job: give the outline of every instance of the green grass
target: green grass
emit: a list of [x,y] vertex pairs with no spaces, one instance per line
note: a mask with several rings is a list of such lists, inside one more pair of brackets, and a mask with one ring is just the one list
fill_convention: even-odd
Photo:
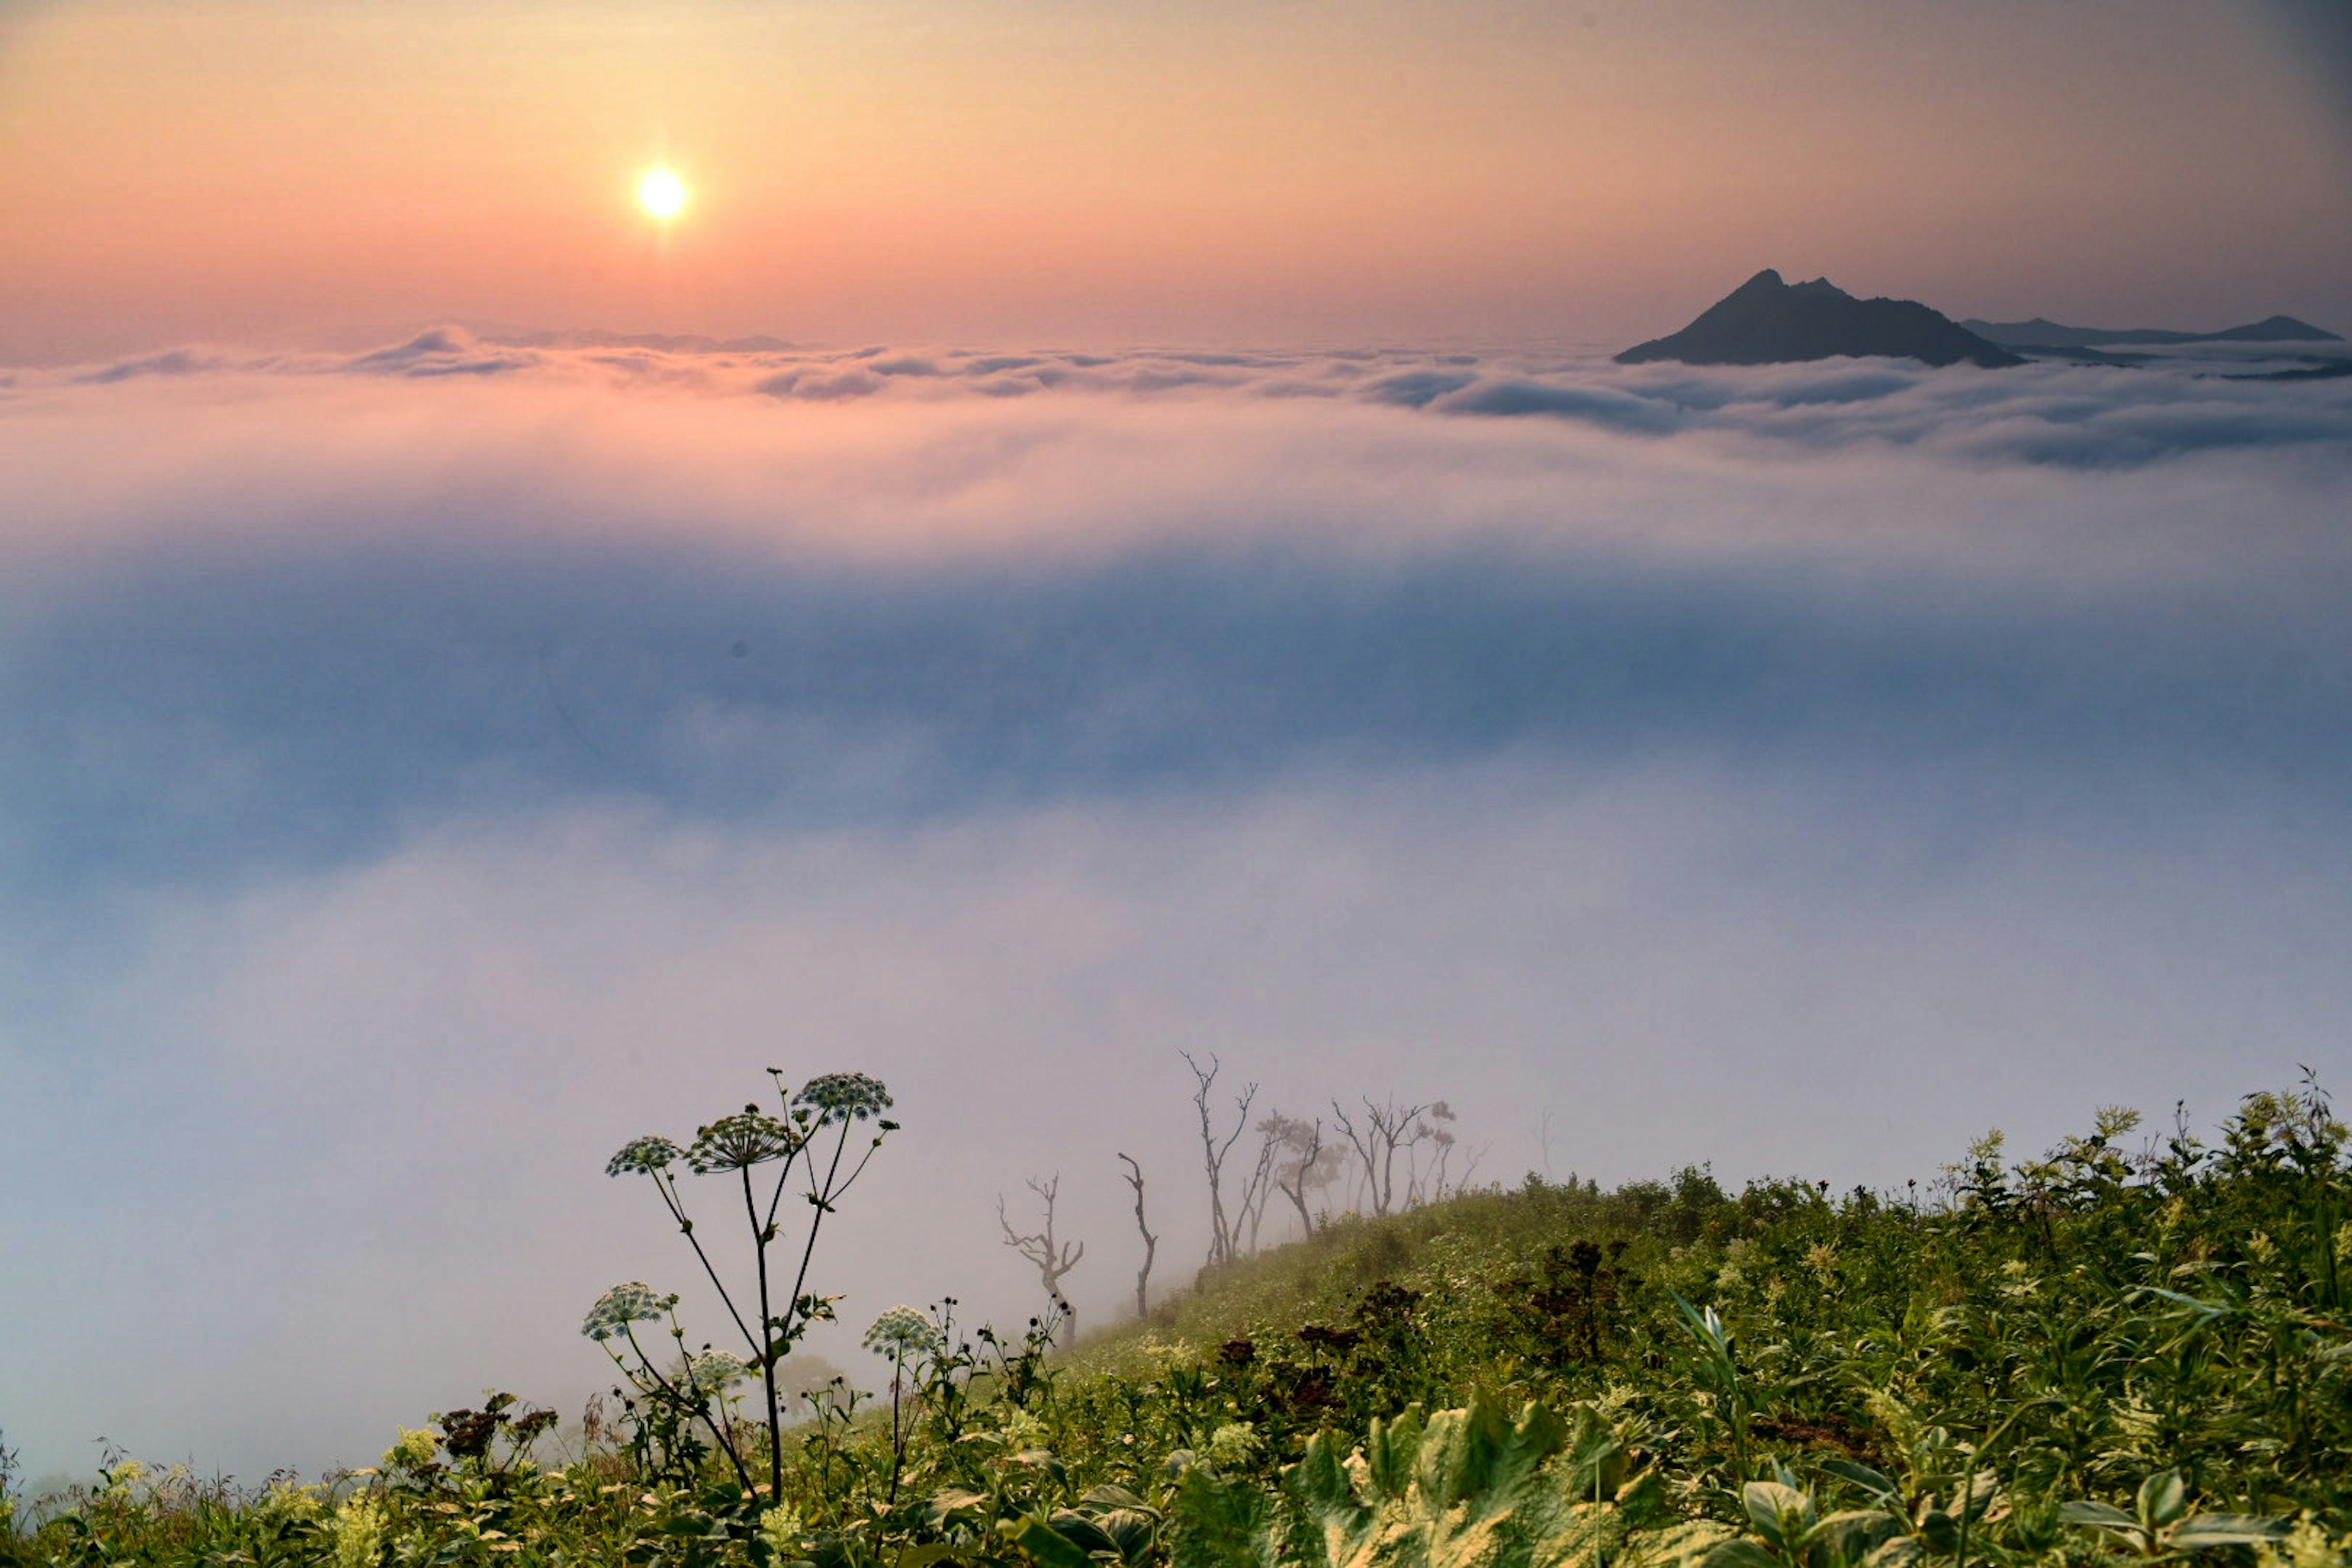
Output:
[[[1575,1180],[1475,1194],[1386,1218],[1338,1220],[1306,1240],[1219,1268],[1141,1321],[1102,1331],[1068,1355],[954,1330],[914,1359],[895,1426],[888,1405],[832,1415],[786,1433],[780,1498],[693,1442],[691,1426],[641,1407],[559,1465],[526,1450],[509,1406],[408,1436],[375,1472],[246,1496],[119,1471],[0,1535],[0,1563],[297,1563],[362,1568],[504,1562],[919,1567],[942,1562],[1205,1568],[1682,1563],[1734,1568],[2181,1560],[2322,1567],[2352,1561],[2352,1189],[2344,1130],[2307,1090],[2249,1100],[2210,1148],[2179,1129],[2145,1147],[2120,1114],[2041,1159],[2012,1163],[1991,1139],[1971,1150],[1928,1202],[1771,1181],[1727,1194],[1700,1169],[1608,1192]],[[730,1428],[766,1473],[765,1429],[754,1419]]]

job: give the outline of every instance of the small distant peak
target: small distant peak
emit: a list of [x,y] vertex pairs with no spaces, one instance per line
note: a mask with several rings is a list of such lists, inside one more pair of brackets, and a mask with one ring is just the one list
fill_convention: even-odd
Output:
[[1739,292],[1762,289],[1780,289],[1786,286],[1781,275],[1775,269],[1768,268],[1756,274],[1741,286]]
[[2338,335],[2289,316],[2277,314],[2245,328],[2236,330],[2247,338],[2266,341],[2342,341]]
[[1823,277],[1790,286],[1792,292],[1841,299],[1851,298]]

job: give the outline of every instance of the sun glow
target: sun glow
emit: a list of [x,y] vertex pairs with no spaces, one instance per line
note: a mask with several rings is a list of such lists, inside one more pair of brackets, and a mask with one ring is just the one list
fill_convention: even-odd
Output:
[[665,168],[656,168],[646,173],[638,184],[637,197],[640,206],[651,216],[664,221],[676,217],[687,205],[688,192],[677,174]]

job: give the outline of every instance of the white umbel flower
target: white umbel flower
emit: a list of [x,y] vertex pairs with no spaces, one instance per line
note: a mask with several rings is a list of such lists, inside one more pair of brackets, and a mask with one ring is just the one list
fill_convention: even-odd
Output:
[[585,1337],[601,1342],[626,1331],[631,1323],[661,1320],[677,1301],[676,1294],[661,1295],[643,1281],[631,1281],[613,1286],[600,1297],[583,1319],[582,1332]]

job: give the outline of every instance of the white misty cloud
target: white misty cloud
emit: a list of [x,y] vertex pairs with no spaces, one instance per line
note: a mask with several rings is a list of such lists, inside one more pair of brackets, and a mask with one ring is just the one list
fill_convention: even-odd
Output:
[[[152,902],[141,956],[105,976],[144,999],[117,1018],[147,1043],[45,1089],[47,1114],[13,1143],[35,1209],[12,1224],[20,1314],[43,1313],[50,1353],[11,1373],[12,1434],[60,1458],[78,1422],[138,1448],[254,1469],[289,1458],[364,1459],[392,1428],[494,1384],[569,1405],[600,1375],[571,1326],[598,1289],[625,1277],[686,1289],[707,1326],[713,1314],[648,1195],[600,1172],[611,1149],[646,1131],[679,1135],[761,1087],[760,1071],[873,1070],[895,1088],[907,1127],[842,1215],[820,1278],[860,1313],[949,1291],[1000,1321],[1034,1308],[991,1226],[993,1193],[1057,1169],[1090,1263],[1068,1282],[1087,1316],[1115,1310],[1131,1279],[1118,1152],[1145,1162],[1168,1285],[1179,1285],[1203,1241],[1179,1048],[1214,1050],[1272,1106],[1309,1114],[1355,1092],[1448,1098],[1483,1178],[1512,1180],[1545,1157],[1534,1133],[1548,1113],[1554,1168],[1617,1180],[1711,1159],[1727,1178],[1783,1172],[1894,1184],[1998,1122],[2031,1149],[2074,1127],[2096,1102],[2224,1104],[2334,1039],[2343,970],[2309,935],[2352,922],[2352,870],[2336,828],[2246,841],[2182,811],[2165,855],[2036,823],[1936,842],[1952,792],[1929,773],[1822,779],[1665,764],[1595,773],[1506,758],[1469,769],[1297,780],[1239,803],[1111,803],[825,835],[692,826],[642,811],[592,810],[431,831],[386,856],[231,896],[194,889]],[[134,1332],[152,1353],[131,1366],[109,1349]]]
[[444,327],[383,349],[355,354],[246,354],[187,349],[42,376],[97,383],[212,372],[314,376],[354,374],[425,378],[503,375],[680,385],[797,401],[993,399],[1050,391],[1149,399],[1327,396],[1456,416],[1558,418],[1622,434],[1736,435],[1801,448],[1842,448],[1870,441],[1924,446],[1958,458],[2094,467],[2131,467],[2210,447],[2272,447],[2352,439],[2352,380],[2280,384],[2249,375],[2271,362],[2184,353],[2172,367],[2125,368],[2053,363],[1994,371],[1893,361],[1837,360],[1762,367],[1620,366],[1593,360],[1540,362],[1506,355],[1130,353],[1123,355],[864,350],[850,353],[783,348],[667,350],[638,344],[503,343]]
[[1615,1180],[1711,1157],[1722,1172],[1899,1182],[1997,1119],[2030,1148],[2106,1100],[2221,1110],[2307,1059],[2340,1079],[2352,874],[2352,553],[2347,388],[2050,366],[1996,373],[1856,363],[1728,371],[1414,353],[1129,354],[492,342],[448,330],[361,356],[206,351],[16,377],[1,395],[0,637],[0,1168],[21,1200],[0,1221],[0,1309],[44,1328],[43,1356],[0,1361],[0,1407],[37,1468],[81,1464],[91,1436],[244,1470],[370,1458],[391,1426],[499,1385],[567,1398],[597,1375],[572,1325],[614,1278],[688,1279],[648,1204],[600,1175],[611,1146],[736,1104],[763,1068],[869,1068],[899,1086],[908,1123],[835,1254],[837,1285],[871,1307],[949,1289],[1012,1316],[1028,1282],[990,1228],[993,1194],[1059,1167],[1090,1259],[1071,1283],[1094,1313],[1127,1289],[1119,1148],[1146,1159],[1172,1282],[1200,1233],[1176,1048],[1209,1047],[1288,1110],[1358,1091],[1444,1095],[1501,1180],[1532,1165],[1547,1109],[1558,1163]]

